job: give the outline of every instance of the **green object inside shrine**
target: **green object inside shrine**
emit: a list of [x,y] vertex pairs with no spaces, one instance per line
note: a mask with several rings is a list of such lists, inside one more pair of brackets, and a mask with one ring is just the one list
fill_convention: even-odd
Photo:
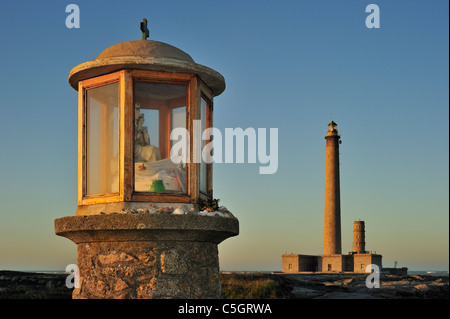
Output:
[[162,180],[154,180],[150,188],[150,192],[164,192],[165,190],[165,188]]

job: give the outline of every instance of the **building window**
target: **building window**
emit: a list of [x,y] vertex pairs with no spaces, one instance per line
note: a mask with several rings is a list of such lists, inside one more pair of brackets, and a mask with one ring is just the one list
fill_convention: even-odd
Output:
[[330,264],[328,264],[328,271],[331,271],[332,269],[332,265]]
[[364,264],[361,264],[361,269],[364,269]]
[[288,267],[290,271],[292,268],[292,264],[288,264],[290,265]]

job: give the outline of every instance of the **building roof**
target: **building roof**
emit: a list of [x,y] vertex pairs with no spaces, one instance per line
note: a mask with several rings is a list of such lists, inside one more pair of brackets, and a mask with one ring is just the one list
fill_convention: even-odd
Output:
[[162,42],[151,40],[133,40],[115,44],[107,48],[97,56],[95,60],[88,61],[75,67],[70,71],[69,78],[69,83],[74,89],[78,90],[78,82],[90,78],[124,69],[137,69],[158,71],[175,72],[197,74],[208,86],[216,97],[225,90],[225,80],[221,74],[214,70],[205,66],[196,63],[189,54],[171,45]]

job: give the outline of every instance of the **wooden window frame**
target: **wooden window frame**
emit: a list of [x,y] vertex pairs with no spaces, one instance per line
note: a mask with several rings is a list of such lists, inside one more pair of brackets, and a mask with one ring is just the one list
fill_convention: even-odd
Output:
[[[123,145],[122,140],[124,109],[124,99],[125,93],[123,95],[125,71],[120,71],[85,80],[79,81],[78,86],[78,205],[85,205],[101,203],[117,202],[122,200],[123,196],[123,183],[121,183],[123,172]],[[118,193],[107,193],[103,194],[87,195],[87,113],[86,92],[87,90],[103,86],[112,83],[119,83],[119,170],[119,189]]]
[[[199,80],[199,90],[197,91],[197,95],[198,115],[197,119],[201,121],[201,99],[203,98],[208,104],[206,120],[206,128],[213,127],[213,95],[211,91],[202,80]],[[200,168],[200,164],[195,164],[198,166],[197,175],[199,199],[206,200],[213,197],[213,185],[212,181],[213,171],[213,163],[206,163],[207,184],[206,186],[207,190],[206,194],[200,190],[200,182],[201,178],[200,174],[201,172]]]
[[[192,141],[192,125],[194,116],[196,116],[196,104],[197,78],[195,74],[176,73],[142,70],[130,70],[131,80],[129,84],[129,90],[131,93],[131,102],[128,108],[131,117],[134,119],[134,82],[139,81],[155,83],[164,83],[185,84],[187,87],[186,124],[186,128],[190,133],[190,138]],[[133,120],[127,122],[131,126],[128,131],[131,137],[126,140],[131,144],[126,158],[131,160],[127,174],[131,178],[127,184],[129,195],[131,201],[141,202],[171,203],[169,202],[184,203],[192,203],[198,200],[197,195],[198,191],[195,183],[195,179],[190,178],[195,172],[192,164],[192,152],[190,149],[190,162],[186,164],[187,180],[187,193],[183,194],[163,193],[156,193],[134,192],[134,137],[134,129]]]

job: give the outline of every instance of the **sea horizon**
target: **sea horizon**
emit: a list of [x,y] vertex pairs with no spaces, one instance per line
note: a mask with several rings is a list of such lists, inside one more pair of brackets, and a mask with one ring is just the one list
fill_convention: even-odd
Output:
[[[62,270],[34,270],[12,269],[0,269],[0,272],[4,271],[9,272],[37,273],[44,274],[68,274],[69,272]],[[449,275],[449,270],[408,270],[408,275],[423,275],[438,276],[442,276]],[[220,273],[262,273],[266,274],[277,273],[281,273],[281,270],[220,270]]]

